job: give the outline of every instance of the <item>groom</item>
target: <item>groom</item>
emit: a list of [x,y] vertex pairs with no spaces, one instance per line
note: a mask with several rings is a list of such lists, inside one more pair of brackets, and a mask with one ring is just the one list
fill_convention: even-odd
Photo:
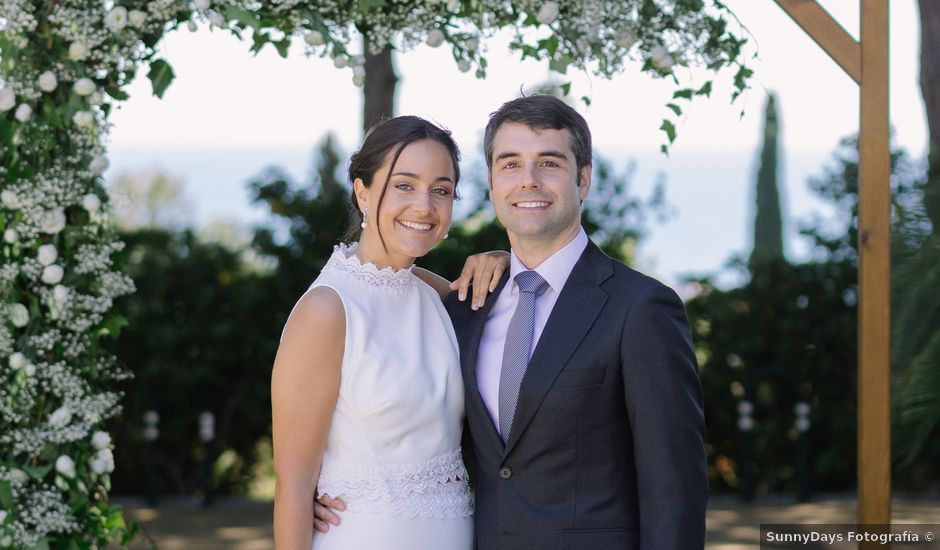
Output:
[[466,412],[474,464],[476,499],[476,546],[478,550],[627,549],[660,550],[703,549],[707,492],[702,391],[683,304],[671,289],[604,255],[581,228],[581,205],[590,190],[592,169],[590,132],[585,120],[574,109],[553,96],[535,95],[509,101],[491,115],[484,137],[491,198],[499,221],[506,227],[512,249],[510,271],[478,311],[452,293],[446,303],[458,336],[466,391]]

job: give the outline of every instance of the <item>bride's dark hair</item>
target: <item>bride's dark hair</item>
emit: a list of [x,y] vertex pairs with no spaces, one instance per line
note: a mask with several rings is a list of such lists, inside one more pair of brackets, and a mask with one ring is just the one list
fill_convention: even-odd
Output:
[[[458,147],[451,136],[451,132],[417,116],[400,116],[385,120],[373,126],[367,133],[360,149],[351,156],[348,169],[348,178],[351,185],[359,177],[367,188],[372,187],[374,174],[380,168],[391,153],[391,163],[384,182],[375,213],[377,219],[384,199],[390,177],[401,153],[406,146],[413,142],[425,139],[433,140],[443,145],[449,152],[453,165],[455,177],[455,193],[460,174],[459,163],[460,155]],[[350,227],[345,238],[346,242],[358,239],[361,233],[360,225],[363,220],[354,187],[351,194]],[[386,243],[378,227],[380,239],[384,248]]]

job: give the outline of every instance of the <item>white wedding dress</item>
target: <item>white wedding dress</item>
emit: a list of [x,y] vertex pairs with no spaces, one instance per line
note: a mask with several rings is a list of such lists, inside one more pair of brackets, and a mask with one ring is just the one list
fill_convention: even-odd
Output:
[[356,258],[353,246],[339,245],[311,287],[330,287],[341,297],[346,317],[346,336],[339,394],[324,452],[317,493],[343,499],[348,509],[339,513],[342,525],[332,526],[327,534],[314,531],[312,550],[469,550],[472,546],[472,508],[460,446],[464,409],[464,394],[454,330],[438,294],[408,270],[379,269]]

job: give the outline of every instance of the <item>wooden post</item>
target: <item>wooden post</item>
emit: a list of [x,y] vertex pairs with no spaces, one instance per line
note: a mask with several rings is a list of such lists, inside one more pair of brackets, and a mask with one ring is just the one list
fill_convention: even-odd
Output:
[[889,524],[891,517],[890,484],[890,220],[889,83],[888,0],[860,0],[861,24],[861,60],[859,162],[859,283],[860,297],[858,313],[859,361],[858,471],[859,483],[858,522],[869,524]]
[[[814,0],[775,0],[778,5],[860,85],[859,173],[859,244],[858,371],[858,524],[891,524],[890,424],[890,201],[888,0],[860,0],[861,33],[859,42],[854,41],[834,19]],[[859,548],[868,548],[861,542]]]

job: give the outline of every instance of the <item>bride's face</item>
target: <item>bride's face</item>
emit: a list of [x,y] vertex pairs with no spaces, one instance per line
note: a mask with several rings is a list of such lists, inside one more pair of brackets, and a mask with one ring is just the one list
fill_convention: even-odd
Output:
[[[367,224],[360,241],[360,253],[368,253],[370,261],[376,261],[397,267],[407,267],[418,257],[425,255],[441,240],[451,225],[453,204],[455,197],[455,169],[447,148],[436,140],[424,139],[406,145],[394,165],[392,161],[396,147],[391,151],[383,164],[375,173],[370,187],[366,188],[360,179],[355,182],[359,208],[367,208],[366,220]],[[386,178],[388,179],[385,195],[381,197]]]

